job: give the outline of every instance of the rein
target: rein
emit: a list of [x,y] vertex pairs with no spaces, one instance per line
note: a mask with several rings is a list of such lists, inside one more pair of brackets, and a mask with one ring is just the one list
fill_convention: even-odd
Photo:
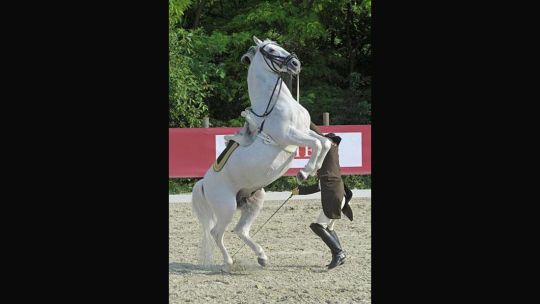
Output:
[[[277,96],[279,97],[283,81],[282,80],[281,75],[278,74],[278,79],[277,77],[276,83],[274,87],[266,108],[264,113],[262,114],[264,115],[260,115],[255,112],[254,112],[252,108],[250,108],[250,111],[255,115],[260,118],[268,116],[273,110],[277,102],[275,103],[274,104],[270,110],[269,112],[268,109],[270,105],[276,89],[279,82],[279,88]],[[280,81],[281,79],[281,83]]]

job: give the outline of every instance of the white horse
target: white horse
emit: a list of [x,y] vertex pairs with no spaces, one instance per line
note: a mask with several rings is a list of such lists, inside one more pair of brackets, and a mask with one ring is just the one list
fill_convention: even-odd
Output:
[[297,176],[299,182],[304,181],[310,175],[314,175],[321,166],[325,156],[331,146],[330,140],[310,130],[310,116],[307,110],[297,102],[281,79],[279,72],[298,74],[302,66],[296,55],[291,54],[274,42],[267,39],[263,42],[254,36],[253,39],[256,44],[256,51],[252,54],[248,74],[248,87],[251,105],[243,114],[248,122],[246,129],[253,137],[252,143],[239,146],[231,155],[224,167],[218,173],[211,167],[202,179],[194,185],[192,197],[192,207],[198,218],[203,230],[203,236],[201,242],[201,263],[208,266],[212,261],[212,252],[211,237],[215,241],[223,256],[224,270],[228,271],[234,262],[223,244],[223,235],[237,208],[241,210],[241,218],[233,230],[255,253],[261,266],[265,266],[268,259],[262,247],[251,239],[249,234],[250,228],[263,205],[265,193],[263,188],[282,176],[289,168],[299,146],[309,146],[312,150],[312,156],[305,167]]

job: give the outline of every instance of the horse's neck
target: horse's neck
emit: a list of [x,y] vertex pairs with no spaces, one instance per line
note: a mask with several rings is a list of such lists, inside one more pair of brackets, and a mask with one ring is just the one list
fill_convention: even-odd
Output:
[[[274,89],[278,75],[267,70],[259,65],[255,66],[251,65],[248,71],[248,90],[252,108],[257,114],[262,115],[264,112],[267,106],[273,91],[274,93],[269,109],[277,102],[279,93],[279,99],[286,100],[294,99],[285,83],[280,79],[274,92]],[[280,83],[281,81],[281,90],[280,92]]]

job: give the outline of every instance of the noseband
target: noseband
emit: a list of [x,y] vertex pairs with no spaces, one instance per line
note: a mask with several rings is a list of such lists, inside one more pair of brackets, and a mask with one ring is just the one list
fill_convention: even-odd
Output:
[[[265,61],[269,68],[274,72],[278,74],[281,72],[278,70],[284,67],[282,66],[287,66],[289,62],[293,59],[298,59],[297,55],[294,53],[290,53],[290,55],[286,57],[283,56],[273,55],[268,52],[264,49],[265,46],[271,44],[278,45],[274,43],[268,43],[259,48],[259,49],[261,53],[265,59]],[[280,68],[278,69],[275,65],[276,65]],[[271,65],[267,62],[270,61]]]

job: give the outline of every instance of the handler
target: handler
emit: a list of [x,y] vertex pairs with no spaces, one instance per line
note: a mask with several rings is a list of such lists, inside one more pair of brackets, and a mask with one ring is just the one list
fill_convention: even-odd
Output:
[[352,192],[343,182],[341,177],[339,160],[338,147],[341,141],[341,137],[337,136],[333,133],[323,135],[315,124],[311,123],[310,129],[332,140],[332,146],[325,158],[321,168],[317,171],[318,183],[310,186],[300,185],[292,191],[293,195],[304,195],[321,192],[322,209],[315,223],[311,223],[310,227],[314,233],[320,237],[329,248],[332,254],[332,261],[327,265],[328,269],[332,269],[344,263],[346,257],[345,252],[342,248],[338,237],[333,227],[336,219],[341,219],[341,212],[352,221],[353,217],[352,209],[350,208],[349,203],[352,198]]

